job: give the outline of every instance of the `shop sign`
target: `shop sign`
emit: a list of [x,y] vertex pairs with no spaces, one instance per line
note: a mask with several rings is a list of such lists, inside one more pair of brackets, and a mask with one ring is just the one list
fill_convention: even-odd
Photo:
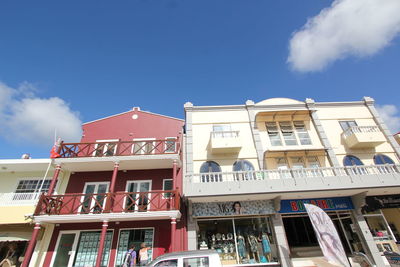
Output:
[[335,197],[333,198],[326,198],[304,199],[281,200],[281,208],[280,213],[287,213],[306,212],[304,204],[312,204],[319,207],[323,210],[327,211],[342,210],[350,210],[354,208],[350,197]]
[[254,201],[241,201],[219,202],[193,203],[192,206],[192,216],[195,217],[224,216],[241,215],[263,215],[276,213],[275,212],[272,201],[270,200],[258,200]]
[[385,195],[381,196],[370,196],[366,197],[366,205],[362,208],[368,211],[372,211],[384,208],[400,208],[400,195]]

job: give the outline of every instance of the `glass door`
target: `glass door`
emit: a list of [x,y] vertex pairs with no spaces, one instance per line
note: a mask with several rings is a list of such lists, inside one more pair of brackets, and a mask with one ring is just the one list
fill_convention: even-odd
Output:
[[103,182],[99,183],[86,183],[85,186],[84,191],[84,195],[81,200],[82,205],[81,209],[81,213],[101,213],[103,210],[105,206],[106,198],[106,194],[104,194],[108,192],[109,183],[107,182]]
[[147,211],[150,207],[150,199],[151,195],[149,192],[151,189],[151,180],[147,180],[145,181],[131,181],[127,183],[127,187],[126,191],[130,193],[127,197],[125,205],[125,210],[128,211]]
[[53,261],[52,266],[63,267],[71,267],[73,264],[74,254],[75,256],[77,233],[75,232],[71,232],[67,233],[62,233],[60,234],[57,247],[54,260]]

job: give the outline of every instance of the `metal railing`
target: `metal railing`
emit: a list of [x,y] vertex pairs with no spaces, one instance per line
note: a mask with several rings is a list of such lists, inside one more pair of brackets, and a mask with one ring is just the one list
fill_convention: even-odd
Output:
[[144,212],[151,211],[158,211],[179,210],[180,206],[180,193],[176,190],[168,190],[164,191],[160,190],[153,190],[155,191],[141,192],[124,192],[93,194],[75,194],[53,195],[48,196],[43,194],[40,198],[34,214],[35,216],[42,215],[61,215],[84,214],[120,213]]
[[185,176],[187,180],[192,183],[203,183],[226,182],[242,181],[261,180],[284,179],[309,178],[316,177],[354,176],[355,175],[374,175],[396,173],[400,173],[400,164],[387,164],[383,165],[356,166],[340,167],[331,167],[309,168],[287,169],[262,170],[256,171],[221,172],[199,173]]
[[60,154],[60,158],[93,157],[102,157],[121,156],[144,155],[173,154],[179,153],[180,149],[180,144],[178,140],[169,139],[165,140],[147,140],[133,141],[99,142],[77,143],[61,143],[58,152]]
[[235,138],[239,137],[239,131],[212,131],[211,133],[211,137],[214,138]]
[[38,193],[0,193],[0,206],[26,206],[35,205],[37,202],[41,194],[41,193],[36,192]]
[[351,126],[353,127],[349,127],[346,131],[343,132],[343,136],[346,138],[355,133],[367,133],[376,132],[380,132],[380,130],[378,126]]

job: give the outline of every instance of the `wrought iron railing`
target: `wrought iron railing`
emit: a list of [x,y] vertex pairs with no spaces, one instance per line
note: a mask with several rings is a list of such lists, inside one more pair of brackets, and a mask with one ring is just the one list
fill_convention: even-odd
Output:
[[376,132],[380,132],[380,130],[378,126],[351,126],[353,127],[349,127],[346,131],[343,132],[343,136],[346,138],[355,133],[367,133]]
[[338,167],[329,167],[309,168],[287,169],[262,170],[256,171],[219,172],[190,174],[192,175],[186,175],[187,181],[191,183],[204,183],[225,182],[244,181],[278,179],[288,179],[320,177],[348,176],[361,175],[368,175],[391,174],[400,173],[400,164],[385,164],[383,165],[356,166]]
[[178,140],[170,139],[165,140],[149,140],[131,141],[99,142],[77,143],[61,143],[58,152],[61,158],[91,157],[98,157],[121,156],[144,155],[173,154],[179,153],[180,149]]
[[75,194],[53,195],[48,196],[44,194],[40,197],[34,214],[35,216],[44,215],[62,215],[85,214],[119,213],[147,212],[150,211],[160,211],[179,210],[180,206],[180,193],[176,190],[153,190],[155,191],[141,192],[123,192],[96,194]]

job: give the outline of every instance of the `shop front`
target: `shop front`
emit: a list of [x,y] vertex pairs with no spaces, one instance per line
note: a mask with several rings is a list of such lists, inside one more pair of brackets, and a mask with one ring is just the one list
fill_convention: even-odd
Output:
[[318,243],[313,227],[304,207],[305,203],[313,204],[324,210],[332,220],[337,230],[346,253],[349,255],[355,252],[363,251],[362,243],[355,226],[352,211],[354,208],[350,197],[333,197],[331,198],[299,199],[282,200],[280,212],[281,213],[284,226],[291,253],[291,257],[297,258],[307,257],[322,256],[322,252]]
[[400,253],[399,245],[400,237],[400,195],[384,195],[380,196],[370,196],[366,197],[366,205],[362,207],[362,212],[372,234],[379,251],[382,253],[386,251]]
[[271,216],[276,213],[271,200],[257,200],[254,201],[208,202],[202,203],[192,203],[192,212],[193,218],[197,226],[197,249],[214,249],[219,253],[221,261],[223,265],[245,266],[253,265],[262,266],[279,265],[279,258],[275,236]]

